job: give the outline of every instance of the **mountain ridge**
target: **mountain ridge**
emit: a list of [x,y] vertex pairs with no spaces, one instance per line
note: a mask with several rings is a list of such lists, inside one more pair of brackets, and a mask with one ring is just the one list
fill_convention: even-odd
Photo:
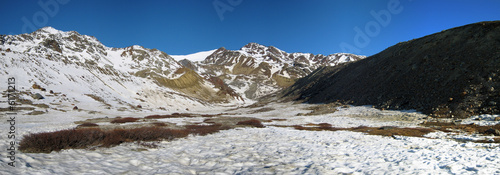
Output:
[[321,54],[316,55],[308,53],[288,53],[273,46],[266,46],[255,43],[249,43],[238,50],[228,50],[222,47],[215,51],[204,60],[199,62],[181,61],[185,66],[198,71],[200,75],[220,79],[229,87],[239,94],[244,94],[243,97],[249,100],[254,100],[268,94],[276,92],[293,84],[295,80],[304,76],[316,69],[322,66],[334,66],[341,63],[355,61],[366,57],[352,54],[338,53],[325,56]]
[[[45,27],[29,34],[11,35],[1,35],[0,44],[1,60],[0,71],[1,76],[17,76],[20,80],[19,87],[24,88],[22,100],[34,101],[29,97],[34,94],[39,93],[46,97],[44,102],[58,105],[48,105],[54,109],[60,109],[54,106],[60,106],[67,110],[80,101],[98,104],[97,106],[108,108],[116,108],[122,110],[139,110],[137,106],[152,109],[184,110],[191,106],[210,106],[210,103],[236,103],[233,98],[227,95],[218,93],[219,91],[214,85],[196,73],[185,68],[166,53],[155,49],[149,49],[136,45],[123,48],[114,48],[105,46],[94,37],[86,35],[81,35],[76,31],[63,32],[50,27]],[[31,88],[32,86],[54,91],[65,95],[66,97],[57,96],[52,93],[44,92]]]
[[475,23],[450,29],[420,38],[396,44],[379,53],[359,61],[335,67],[326,67],[318,70],[300,80],[284,92],[285,98],[314,103],[326,103],[340,100],[355,105],[373,105],[378,108],[387,109],[414,109],[436,117],[466,117],[472,115],[500,113],[500,94],[498,90],[500,86],[500,53],[496,48],[500,47],[500,21]]
[[[75,105],[80,104],[79,109],[108,109],[131,110],[158,109],[180,111],[185,111],[191,106],[204,106],[208,107],[217,104],[240,105],[253,102],[256,98],[276,92],[286,86],[277,84],[276,78],[282,82],[289,81],[289,77],[282,78],[277,75],[270,75],[272,58],[264,61],[264,57],[271,56],[278,62],[283,62],[281,57],[276,57],[276,54],[288,55],[289,54],[276,48],[261,46],[264,52],[274,52],[270,55],[262,55],[251,49],[247,49],[250,53],[243,52],[244,45],[240,51],[231,51],[223,49],[214,50],[208,57],[224,61],[220,57],[233,53],[248,60],[260,61],[261,67],[265,69],[239,64],[240,69],[231,70],[242,74],[221,75],[219,71],[226,71],[227,65],[219,65],[215,63],[203,64],[196,62],[189,66],[190,61],[181,60],[177,61],[171,56],[164,52],[157,49],[150,49],[137,45],[120,48],[107,47],[95,37],[81,34],[75,31],[62,31],[49,27],[43,27],[31,33],[15,35],[0,35],[0,76],[5,77],[15,75],[20,79],[19,87],[23,89],[21,100],[29,101],[27,105],[40,102],[50,105],[46,108],[56,110],[71,110]],[[244,81],[252,79],[254,84],[244,84],[244,88],[238,81]],[[37,94],[43,95],[45,99],[32,99]],[[93,105],[82,107],[81,101]],[[308,62],[304,69],[313,69]],[[48,110],[34,107],[37,111]],[[221,68],[206,71],[212,67]],[[262,70],[268,71],[265,77]],[[248,46],[258,44],[249,42]],[[249,72],[253,75],[248,77]]]

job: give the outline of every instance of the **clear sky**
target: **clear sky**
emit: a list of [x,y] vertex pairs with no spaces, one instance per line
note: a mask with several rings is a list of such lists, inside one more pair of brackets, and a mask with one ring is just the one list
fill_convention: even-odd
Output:
[[148,0],[134,1],[126,0],[116,1],[94,0],[1,0],[0,15],[2,21],[0,27],[0,34],[11,34],[28,33],[44,26],[50,26],[63,31],[76,31],[82,34],[94,36],[108,47],[125,47],[133,45],[141,45],[147,48],[156,48],[172,55],[187,54],[224,47],[235,51],[251,41],[268,46],[274,46],[288,52],[300,52],[326,55],[339,52],[350,52],[369,56],[377,53],[394,44],[438,32],[450,28],[482,21],[500,20],[500,0],[494,0],[291,0],[164,0],[154,1]]

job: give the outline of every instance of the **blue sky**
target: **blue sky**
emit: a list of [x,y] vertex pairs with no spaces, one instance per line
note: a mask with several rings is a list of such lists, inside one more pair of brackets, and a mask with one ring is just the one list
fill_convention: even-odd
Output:
[[364,55],[373,55],[396,43],[417,38],[450,28],[482,21],[500,20],[500,0],[482,0],[478,1],[466,0],[300,0],[197,0],[131,1],[127,0],[117,1],[91,0],[30,0],[8,1],[3,0],[0,9],[1,24],[0,34],[17,34],[31,31],[44,26],[50,26],[63,31],[75,30],[82,34],[94,36],[108,47],[126,47],[132,45],[141,45],[147,48],[156,48],[172,55],[186,54],[225,47],[235,51],[251,41],[269,46],[274,46],[288,52],[300,52],[326,55],[339,52],[351,52]]

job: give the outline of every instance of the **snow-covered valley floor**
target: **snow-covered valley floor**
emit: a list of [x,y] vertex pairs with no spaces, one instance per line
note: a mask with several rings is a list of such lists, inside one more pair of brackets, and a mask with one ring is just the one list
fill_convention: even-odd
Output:
[[[396,111],[382,111],[366,107],[355,107],[343,108],[335,113],[309,116],[296,115],[300,113],[308,113],[307,108],[313,106],[305,104],[275,103],[259,108],[241,108],[234,110],[219,109],[209,113],[226,112],[228,117],[251,117],[263,119],[287,119],[264,123],[267,128],[238,128],[204,136],[192,136],[172,141],[155,142],[158,148],[148,148],[135,143],[126,143],[110,148],[64,150],[47,154],[43,153],[28,153],[16,152],[16,167],[7,166],[7,143],[1,145],[0,174],[500,174],[500,144],[487,144],[457,141],[443,138],[428,138],[397,136],[387,137],[347,131],[304,131],[291,128],[274,127],[269,125],[295,125],[328,123],[336,127],[377,126],[393,126],[416,127],[422,120],[423,115],[416,113],[408,113]],[[24,134],[72,128],[76,126],[73,122],[98,116],[90,115],[86,116],[77,112],[73,114],[47,114],[36,116],[17,116],[16,132],[19,137]],[[129,113],[130,116],[146,116],[145,114]],[[176,119],[170,122],[184,123],[184,121]],[[6,141],[6,134],[1,134],[0,138]],[[1,128],[8,128],[7,124],[3,122]]]

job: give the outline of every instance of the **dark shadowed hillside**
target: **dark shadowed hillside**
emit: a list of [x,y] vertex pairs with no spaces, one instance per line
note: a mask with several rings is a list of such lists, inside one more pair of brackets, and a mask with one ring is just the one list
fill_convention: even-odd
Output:
[[451,29],[410,41],[399,43],[373,56],[355,62],[334,67],[324,67],[299,80],[283,93],[287,99],[300,100],[311,103],[326,103],[339,100],[348,102],[355,105],[373,105],[378,108],[393,109],[413,109],[439,117],[463,117],[480,114],[500,114],[500,21],[482,22]]

